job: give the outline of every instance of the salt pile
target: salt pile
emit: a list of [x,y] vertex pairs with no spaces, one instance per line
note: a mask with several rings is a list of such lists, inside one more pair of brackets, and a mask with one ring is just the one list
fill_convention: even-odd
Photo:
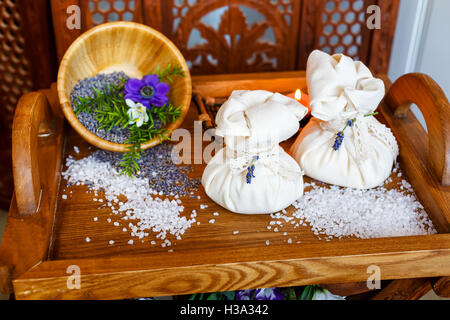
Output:
[[282,222],[286,223],[295,224],[295,228],[310,225],[315,235],[320,239],[321,234],[328,241],[333,238],[353,237],[364,238],[375,238],[434,234],[436,230],[423,207],[417,200],[409,183],[405,180],[400,180],[399,185],[400,191],[395,189],[388,190],[385,186],[369,190],[360,190],[333,186],[325,187],[313,183],[304,185],[312,188],[303,197],[294,203],[295,211],[290,216],[286,211],[270,215],[274,220],[270,222],[271,226],[277,225],[282,227]]
[[[178,166],[173,162],[172,158],[177,156],[172,154],[173,150],[173,145],[162,143],[152,148],[145,150],[140,158],[137,162],[140,168],[137,177],[142,178],[147,178],[153,188],[158,191],[160,195],[175,196],[176,200],[181,196],[193,195],[193,192],[198,189],[200,183],[200,179],[191,179],[187,174],[192,171],[192,166]],[[122,161],[122,154],[102,150],[98,150],[93,153],[93,157],[102,162],[107,162],[120,171],[121,169],[120,164]]]
[[[67,170],[61,174],[67,180],[69,185],[87,185],[90,189],[96,193],[103,190],[107,206],[111,207],[113,213],[123,215],[122,220],[125,220],[132,236],[141,239],[149,235],[149,231],[157,234],[158,239],[164,240],[163,247],[171,245],[170,241],[165,240],[168,234],[179,237],[185,233],[196,221],[195,217],[190,219],[180,215],[185,209],[177,200],[161,199],[157,190],[153,190],[148,178],[142,177],[135,177],[131,178],[126,175],[120,175],[120,171],[109,162],[100,160],[95,155],[91,155],[86,158],[77,160],[70,155],[66,161]],[[122,202],[119,198],[121,195],[127,198],[128,202]]]

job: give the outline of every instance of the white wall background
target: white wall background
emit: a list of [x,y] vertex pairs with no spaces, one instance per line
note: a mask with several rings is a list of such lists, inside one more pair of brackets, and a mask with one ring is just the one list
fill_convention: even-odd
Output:
[[[403,74],[413,72],[419,72],[428,74],[440,85],[448,97],[450,97],[450,0],[401,0],[400,8],[393,48],[389,73],[389,77],[394,81]],[[419,110],[414,106],[413,111],[425,127],[425,123]]]

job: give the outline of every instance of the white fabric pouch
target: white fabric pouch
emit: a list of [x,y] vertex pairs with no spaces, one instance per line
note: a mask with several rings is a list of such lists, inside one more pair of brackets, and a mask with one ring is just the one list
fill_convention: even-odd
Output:
[[316,50],[310,54],[307,65],[307,77],[313,117],[310,122],[302,131],[291,149],[291,153],[300,165],[307,176],[326,183],[347,187],[362,189],[370,189],[381,185],[389,176],[399,152],[397,142],[390,129],[379,122],[373,115],[385,93],[383,80],[374,78],[370,71],[363,63],[354,61],[350,58],[341,54],[331,56],[321,51]]
[[218,112],[216,119],[216,135],[223,137],[226,146],[215,155],[206,168],[203,174],[202,183],[208,196],[214,201],[232,212],[244,214],[266,214],[279,211],[287,207],[303,195],[303,173],[296,161],[280,147],[279,143],[292,137],[299,129],[299,121],[307,114],[307,109],[296,101],[281,94],[259,90],[255,91],[234,91]]

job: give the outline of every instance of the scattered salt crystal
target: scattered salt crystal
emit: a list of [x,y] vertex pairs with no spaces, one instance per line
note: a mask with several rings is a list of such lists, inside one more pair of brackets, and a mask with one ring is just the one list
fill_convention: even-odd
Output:
[[200,205],[200,209],[202,210],[206,210],[204,209],[208,208],[208,205]]
[[123,232],[127,232],[127,229],[125,228],[122,229]]
[[97,222],[95,221],[98,221],[98,217],[94,217],[93,220],[93,221]]
[[239,231],[234,231],[233,234],[235,235],[239,234]]
[[219,213],[218,212],[214,212],[213,215],[215,216],[219,216]]
[[92,240],[88,237],[85,238],[87,239],[85,239],[87,243],[90,243],[91,241]]
[[[158,238],[164,240],[169,235],[178,236],[182,235],[195,223],[195,219],[189,219],[180,215],[184,211],[184,207],[176,201],[171,201],[167,199],[154,198],[150,195],[158,193],[162,197],[163,193],[152,189],[152,185],[148,178],[138,177],[129,178],[128,176],[120,174],[119,170],[107,161],[102,161],[93,155],[91,155],[83,159],[77,160],[72,156],[67,157],[66,162],[67,170],[62,173],[63,178],[67,180],[68,184],[83,185],[88,185],[91,192],[102,191],[107,204],[111,209],[114,214],[119,214],[123,215],[122,219],[132,221],[130,228],[131,234],[139,238],[144,237],[149,234],[147,231],[151,231],[157,234]],[[118,194],[123,196],[128,200],[125,202],[119,201]],[[107,222],[112,222],[109,218]]]
[[156,245],[156,241],[151,241],[151,245]]
[[73,147],[76,154],[79,154],[80,152],[79,148],[76,146]]
[[133,240],[129,240],[128,243],[129,245],[133,245],[134,243],[134,241]]
[[68,196],[66,195],[62,195],[62,199],[65,200],[69,199],[68,198]]
[[172,249],[168,250],[168,253],[173,253],[174,251],[175,250]]
[[121,225],[117,222],[114,222],[114,226],[118,227],[119,226]]
[[268,239],[266,242],[267,247],[270,243],[270,241]]
[[209,222],[210,224],[214,224],[215,223],[215,219],[211,219]]
[[287,242],[290,244],[292,244],[292,239],[290,237]]
[[107,220],[108,223],[111,223],[112,220],[109,218]]
[[325,235],[329,238],[339,238],[351,236],[362,238],[374,238],[404,236],[432,234],[436,232],[423,207],[412,194],[406,194],[395,189],[388,190],[384,187],[367,190],[362,190],[330,186],[329,188],[315,187],[294,203],[296,210],[292,215],[305,227],[308,222],[316,236]]
[[115,241],[112,240],[110,241],[109,242],[110,245],[114,245]]

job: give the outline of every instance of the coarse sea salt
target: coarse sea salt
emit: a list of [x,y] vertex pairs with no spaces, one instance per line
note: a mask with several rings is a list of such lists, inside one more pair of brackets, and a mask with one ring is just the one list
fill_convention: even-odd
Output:
[[[61,174],[69,184],[76,185],[87,185],[91,191],[103,191],[106,204],[131,221],[128,225],[132,236],[142,239],[143,237],[148,236],[150,231],[156,234],[157,238],[163,240],[170,234],[176,237],[184,234],[191,226],[195,221],[195,219],[189,219],[181,215],[185,208],[175,200],[163,199],[157,196],[153,196],[158,193],[152,189],[148,179],[141,177],[129,177],[125,175],[121,175],[117,169],[108,162],[102,161],[92,155],[77,161],[74,157],[69,156],[66,160],[67,170]],[[127,202],[118,201],[120,196],[127,197]],[[111,222],[110,217],[107,222]],[[153,240],[151,244],[156,244]]]
[[362,190],[332,186],[325,187],[310,183],[311,188],[305,195],[294,203],[295,211],[289,215],[278,213],[271,216],[280,220],[295,219],[299,222],[295,226],[306,226],[308,222],[315,236],[326,235],[327,242],[332,238],[354,237],[366,239],[371,238],[423,235],[436,233],[434,226],[428,217],[422,205],[417,200],[412,192],[412,186],[407,182],[404,180],[397,182],[398,187],[402,186],[404,190],[391,189],[389,190],[384,187],[380,187],[368,190]]

